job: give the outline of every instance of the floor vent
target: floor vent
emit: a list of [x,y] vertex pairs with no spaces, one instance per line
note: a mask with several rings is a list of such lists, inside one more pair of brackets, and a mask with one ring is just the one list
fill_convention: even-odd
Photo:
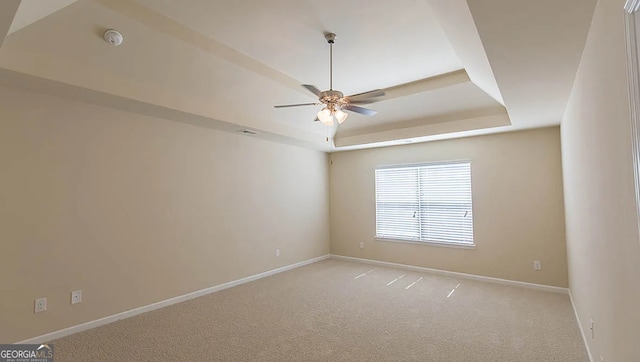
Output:
[[259,132],[248,129],[244,129],[236,131],[241,134],[250,135],[256,135],[260,134]]

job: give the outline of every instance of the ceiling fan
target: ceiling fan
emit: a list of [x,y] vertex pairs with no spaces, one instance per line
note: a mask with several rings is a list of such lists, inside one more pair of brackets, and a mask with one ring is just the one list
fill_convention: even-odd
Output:
[[348,115],[344,110],[353,112],[368,116],[376,115],[376,111],[358,106],[362,104],[370,104],[379,101],[378,97],[384,96],[385,92],[379,89],[348,96],[344,96],[342,92],[333,89],[333,68],[332,64],[333,48],[332,48],[336,38],[336,34],[332,33],[325,33],[325,38],[330,46],[330,89],[325,91],[320,91],[316,86],[305,84],[301,85],[319,98],[319,102],[298,104],[283,105],[273,106],[276,108],[281,108],[316,105],[322,105],[326,106],[322,110],[318,112],[316,120],[327,126],[334,126],[334,118],[340,125],[344,122]]

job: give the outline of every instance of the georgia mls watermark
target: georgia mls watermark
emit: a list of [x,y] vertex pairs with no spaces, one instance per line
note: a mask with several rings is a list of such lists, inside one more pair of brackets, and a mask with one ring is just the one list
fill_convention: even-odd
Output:
[[54,362],[54,354],[53,345],[43,344],[0,344],[0,362]]

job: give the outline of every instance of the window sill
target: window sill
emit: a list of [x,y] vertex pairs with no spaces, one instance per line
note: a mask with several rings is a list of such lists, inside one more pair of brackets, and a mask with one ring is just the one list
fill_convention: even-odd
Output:
[[374,241],[393,242],[413,244],[432,246],[445,247],[462,249],[475,250],[476,246],[475,244],[459,243],[440,242],[432,241],[419,241],[402,239],[382,238],[378,237],[374,237]]

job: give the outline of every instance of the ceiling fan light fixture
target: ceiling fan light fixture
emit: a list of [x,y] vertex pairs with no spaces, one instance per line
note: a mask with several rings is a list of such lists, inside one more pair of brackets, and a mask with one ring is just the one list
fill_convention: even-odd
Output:
[[339,124],[341,124],[345,121],[348,116],[348,114],[340,109],[338,109],[335,113],[335,117]]
[[317,116],[321,123],[327,126],[333,126],[334,122],[333,121],[333,116],[330,110],[326,107],[324,108],[318,112]]

